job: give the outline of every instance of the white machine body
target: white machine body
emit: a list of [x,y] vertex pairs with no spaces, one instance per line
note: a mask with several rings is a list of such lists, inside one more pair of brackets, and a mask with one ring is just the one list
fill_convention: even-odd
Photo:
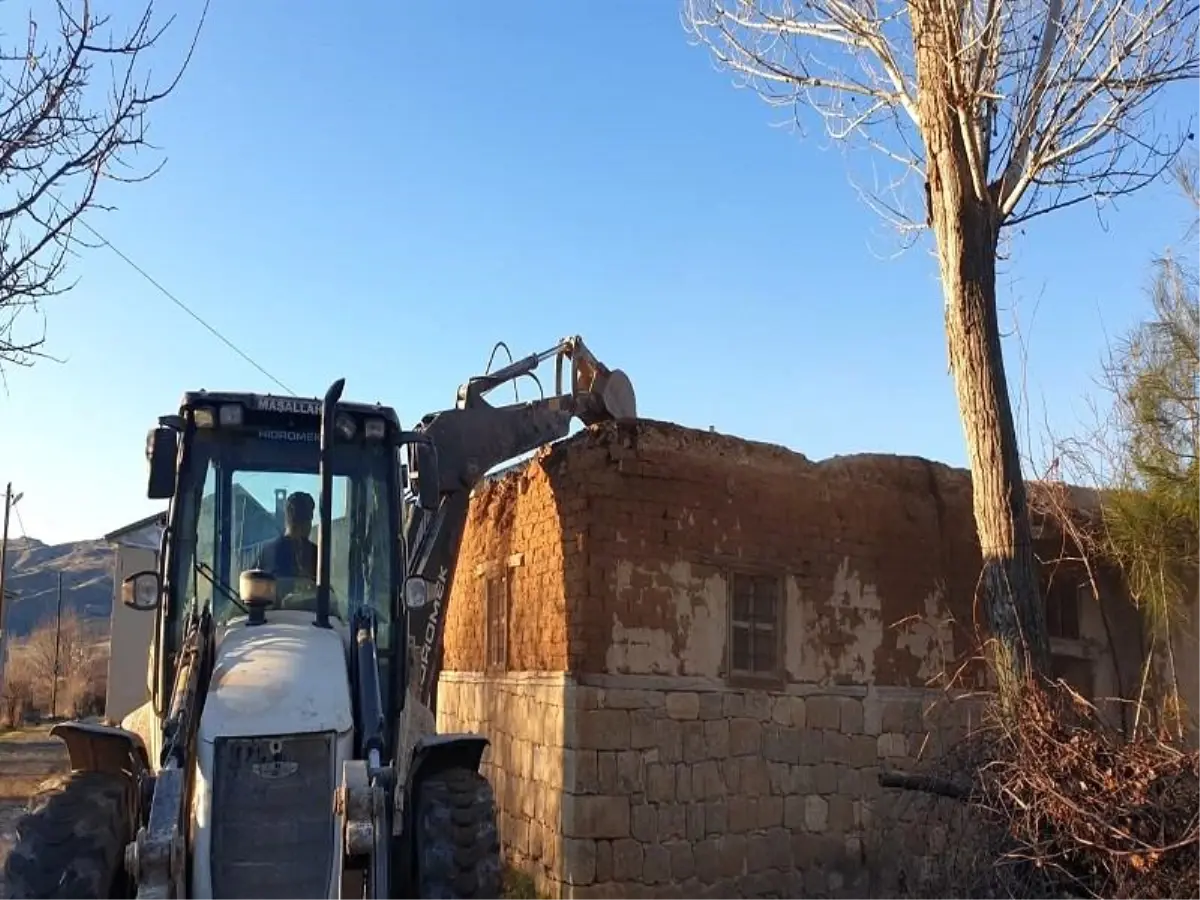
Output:
[[249,625],[243,616],[217,628],[214,670],[199,725],[191,819],[192,836],[191,897],[240,896],[320,896],[335,898],[341,893],[342,846],[340,821],[333,804],[343,762],[353,758],[354,734],[352,695],[348,671],[349,633],[336,618],[328,629],[316,627],[311,612],[274,610],[263,624]]

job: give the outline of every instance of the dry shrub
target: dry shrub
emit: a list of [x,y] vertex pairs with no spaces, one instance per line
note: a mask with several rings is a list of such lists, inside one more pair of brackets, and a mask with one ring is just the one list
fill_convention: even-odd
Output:
[[920,886],[921,893],[931,896],[1087,897],[1132,898],[1198,897],[1200,886],[1200,754],[1158,733],[1144,732],[1131,739],[1104,723],[1093,707],[1061,683],[1027,691],[1015,715],[1003,716],[992,710],[987,725],[971,734],[938,762],[941,772],[972,773],[970,780],[937,774],[883,776],[884,784],[967,801],[973,822],[958,837],[971,847]]

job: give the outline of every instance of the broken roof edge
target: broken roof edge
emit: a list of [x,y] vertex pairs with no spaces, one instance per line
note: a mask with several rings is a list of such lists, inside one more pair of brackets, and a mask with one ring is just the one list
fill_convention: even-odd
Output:
[[[971,475],[968,469],[917,455],[870,451],[835,455],[817,460],[781,444],[740,437],[710,429],[701,429],[663,420],[641,418],[605,422],[590,426],[568,437],[556,441],[522,458],[496,469],[485,477],[484,482],[497,482],[527,471],[533,466],[547,468],[590,448],[621,445],[635,452],[640,449],[656,452],[686,452],[692,455],[721,458],[729,462],[800,472],[807,470],[851,470],[866,467],[902,469],[916,467],[940,480],[971,485]],[[1031,499],[1065,491],[1073,511],[1089,518],[1099,515],[1104,492],[1094,488],[1053,480],[1025,479]],[[1031,512],[1044,515],[1043,503],[1031,503]]]

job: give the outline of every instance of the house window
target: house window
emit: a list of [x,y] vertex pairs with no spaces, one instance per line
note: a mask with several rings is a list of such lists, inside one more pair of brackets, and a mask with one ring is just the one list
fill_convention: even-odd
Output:
[[762,678],[778,678],[780,673],[780,624],[782,608],[782,579],[774,576],[734,573],[730,579],[729,627],[730,645],[730,673],[735,676]]
[[1057,577],[1052,577],[1044,592],[1048,633],[1050,637],[1059,639],[1076,640],[1080,639],[1080,596],[1087,587],[1073,578],[1061,574]]
[[507,642],[508,578],[504,576],[496,576],[485,579],[485,640],[486,670],[490,672],[507,671]]

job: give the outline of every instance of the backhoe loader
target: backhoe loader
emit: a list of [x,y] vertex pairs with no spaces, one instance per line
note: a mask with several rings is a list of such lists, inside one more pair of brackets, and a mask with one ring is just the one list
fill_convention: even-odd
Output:
[[[16,898],[498,897],[501,873],[493,790],[479,769],[488,738],[471,734],[435,734],[436,696],[447,607],[472,489],[491,468],[567,434],[573,417],[587,424],[636,415],[634,391],[623,371],[605,368],[576,337],[461,385],[454,408],[428,415],[408,431],[389,407],[341,401],[345,380],[335,381],[322,400],[246,393],[192,392],[147,435],[148,497],[170,501],[156,570],[133,573],[122,583],[122,603],[157,618],[149,652],[150,700],[118,725],[62,722],[51,730],[67,744],[71,772],[44,786],[31,802],[4,870],[8,896]],[[485,400],[487,392],[533,372],[553,355],[557,370],[555,396],[500,406]],[[563,362],[570,361],[570,384],[563,386]],[[316,543],[309,537],[316,507]]]

